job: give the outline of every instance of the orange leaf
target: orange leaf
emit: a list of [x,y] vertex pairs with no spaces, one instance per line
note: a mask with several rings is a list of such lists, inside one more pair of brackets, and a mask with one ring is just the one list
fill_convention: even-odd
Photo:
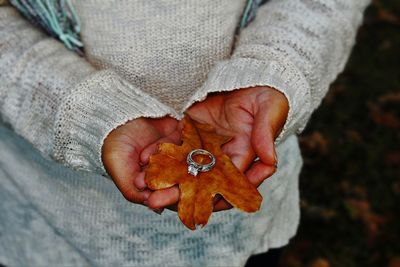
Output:
[[[174,144],[166,143],[160,144],[156,153],[151,156],[145,179],[149,188],[155,190],[163,189],[178,185],[180,190],[180,197],[178,205],[178,215],[182,222],[190,229],[195,230],[197,225],[206,225],[213,210],[213,199],[216,194],[220,194],[234,207],[246,212],[254,212],[259,209],[262,201],[262,197],[254,185],[249,182],[245,175],[240,172],[234,165],[228,156],[222,152],[221,147],[224,143],[228,142],[231,138],[217,134],[212,126],[194,121],[190,117],[186,116],[183,120],[182,145],[178,146]],[[203,149],[212,153],[216,159],[216,164],[210,171],[204,172],[199,172],[196,177],[188,173],[188,165],[186,161],[187,156],[193,149]],[[194,159],[196,162],[201,163],[205,160],[201,156]]]

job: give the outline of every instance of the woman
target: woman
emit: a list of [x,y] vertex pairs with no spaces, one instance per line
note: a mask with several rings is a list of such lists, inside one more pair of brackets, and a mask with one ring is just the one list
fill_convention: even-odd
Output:
[[[6,127],[0,127],[0,262],[7,265],[52,265],[207,266],[243,266],[249,256],[285,245],[296,232],[299,219],[298,177],[302,162],[295,134],[301,132],[314,109],[318,106],[330,84],[343,68],[350,52],[368,0],[283,0],[269,1],[260,7],[255,19],[235,37],[235,30],[246,4],[246,0],[126,1],[95,0],[85,1],[71,1],[82,24],[81,36],[85,50],[83,58],[30,24],[11,6],[0,6],[0,113]],[[174,212],[167,209],[160,215],[148,211],[148,207],[158,212],[177,203],[179,192],[176,188],[152,192],[145,187],[143,168],[159,142],[179,142],[179,122],[185,111],[198,120],[214,125],[218,132],[235,136],[223,149],[259,190],[264,198],[261,210],[253,215],[233,210],[221,199],[215,205],[215,212],[204,229],[192,232],[184,228]]]

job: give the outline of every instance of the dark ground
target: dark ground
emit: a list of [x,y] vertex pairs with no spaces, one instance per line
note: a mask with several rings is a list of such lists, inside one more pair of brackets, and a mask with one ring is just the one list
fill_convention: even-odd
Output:
[[301,137],[301,144],[305,163],[300,180],[302,218],[298,233],[284,253],[280,267],[400,267],[400,0],[379,0],[367,9],[364,26],[359,31],[356,45],[345,70],[332,86],[329,93],[320,107],[314,114],[306,130]]

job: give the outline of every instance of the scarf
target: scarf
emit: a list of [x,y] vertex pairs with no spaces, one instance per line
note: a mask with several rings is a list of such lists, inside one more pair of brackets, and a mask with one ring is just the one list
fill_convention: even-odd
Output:
[[[83,44],[80,38],[80,21],[73,6],[69,0],[9,0],[10,3],[21,12],[23,16],[27,18],[32,23],[42,28],[50,35],[60,40],[67,48],[80,54],[83,54]],[[258,7],[267,0],[247,0],[240,22],[236,29],[235,33],[236,35],[244,28],[255,18]]]

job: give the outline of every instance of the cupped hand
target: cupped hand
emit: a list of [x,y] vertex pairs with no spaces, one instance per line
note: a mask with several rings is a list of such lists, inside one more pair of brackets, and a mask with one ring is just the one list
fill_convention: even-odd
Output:
[[108,135],[103,144],[102,151],[102,159],[104,167],[122,194],[128,201],[139,204],[146,205],[151,192],[146,186],[144,182],[144,172],[143,167],[148,163],[148,159],[150,155],[155,149],[158,143],[162,143],[166,142],[173,143],[179,143],[181,138],[181,131],[177,120],[168,117],[157,119],[141,118],[132,120],[121,126],[115,129]]
[[[197,121],[210,124],[215,127],[217,133],[234,137],[231,141],[225,144],[221,149],[231,158],[233,162],[241,171],[245,173],[250,182],[258,187],[264,180],[275,172],[277,162],[274,144],[275,139],[279,134],[286,120],[289,108],[287,99],[282,93],[273,88],[260,86],[227,92],[211,94],[204,101],[196,103],[187,111],[189,115]],[[179,190],[176,186],[171,188],[153,192],[150,196],[148,200],[149,207],[156,208],[161,208],[176,204],[179,198]],[[214,211],[218,211],[228,209],[232,206],[223,199],[216,197]],[[257,156],[259,160],[254,162]]]

